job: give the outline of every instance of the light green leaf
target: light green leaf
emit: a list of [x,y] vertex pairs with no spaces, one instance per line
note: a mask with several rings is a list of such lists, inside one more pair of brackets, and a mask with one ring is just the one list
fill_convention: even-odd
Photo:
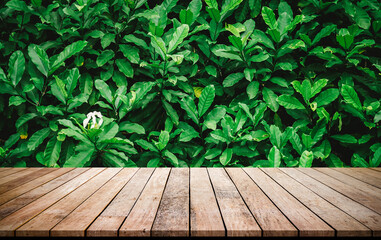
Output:
[[356,144],[358,142],[356,138],[353,136],[349,134],[344,134],[342,135],[336,135],[330,136],[334,139],[343,143],[347,143]]
[[179,166],[179,162],[177,157],[171,152],[169,150],[165,150],[163,154],[164,154],[164,157],[165,155],[174,167],[178,167]]
[[314,157],[313,152],[305,150],[302,154],[299,160],[299,167],[303,167],[305,168],[309,167],[308,168],[312,166],[312,164]]
[[277,112],[279,108],[279,105],[277,101],[277,97],[278,97],[272,90],[265,87],[264,87],[262,91],[263,96],[263,100],[267,103],[268,106],[273,112]]
[[321,92],[322,89],[327,85],[328,81],[328,79],[319,79],[319,80],[313,83],[311,90],[311,97],[313,97],[320,92]]
[[223,84],[224,87],[230,87],[234,85],[244,78],[244,74],[242,73],[233,73],[231,74],[224,79]]
[[360,154],[355,153],[355,155],[354,153],[351,159],[351,163],[353,167],[363,167],[368,168],[369,166],[369,165],[365,160],[364,158],[359,155]]
[[278,25],[277,21],[276,20],[274,12],[268,7],[264,6],[262,9],[262,16],[264,21],[270,28],[271,29],[277,29]]
[[34,133],[31,137],[28,142],[28,150],[31,151],[35,150],[49,135],[51,131],[50,128],[44,128]]
[[231,161],[233,153],[233,150],[230,148],[226,148],[222,153],[219,159],[220,163],[224,166],[225,166]]
[[32,61],[40,72],[47,77],[48,77],[49,71],[49,64],[50,64],[48,55],[46,53],[40,46],[32,44],[28,46],[28,54]]
[[165,109],[167,114],[171,119],[174,124],[177,125],[179,124],[179,117],[176,111],[167,101],[164,100],[162,101],[163,105],[164,109]]
[[268,157],[269,162],[269,166],[272,167],[279,167],[281,163],[281,155],[279,149],[275,146],[274,146],[270,149]]
[[101,45],[103,49],[107,48],[112,42],[115,42],[115,34],[110,33],[106,33],[101,39]]
[[95,151],[94,147],[87,145],[83,144],[76,146],[76,154],[71,156],[64,164],[63,167],[75,167],[73,168],[83,167],[91,160],[92,156]]
[[125,131],[129,133],[145,134],[145,130],[144,127],[139,124],[135,123],[123,122],[119,124],[119,130],[121,131]]
[[109,140],[115,137],[119,130],[119,127],[117,123],[113,122],[108,125],[104,127],[102,132],[99,136],[97,143],[100,143],[104,141]]
[[111,50],[104,50],[97,58],[96,62],[98,67],[101,67],[102,66],[111,60],[115,55],[115,53]]
[[216,130],[217,124],[225,115],[226,113],[226,109],[222,107],[216,107],[208,114],[203,124],[203,126],[204,126],[209,129]]
[[248,96],[250,100],[255,98],[257,95],[259,91],[259,82],[255,81],[254,81],[250,83],[247,87],[246,91]]
[[184,24],[191,25],[193,20],[193,14],[191,10],[182,9],[180,12],[179,17],[182,24]]
[[28,114],[24,114],[18,118],[15,124],[16,129],[18,129],[24,124],[30,120],[38,116],[36,113],[26,113]]
[[154,35],[151,35],[151,44],[157,52],[161,57],[164,60],[168,59],[167,58],[167,50],[165,46],[165,44],[162,38],[158,37]]
[[117,59],[116,61],[116,65],[117,65],[119,69],[126,77],[133,78],[134,74],[134,71],[131,65],[127,60],[123,59]]
[[65,48],[56,58],[52,65],[51,64],[49,75],[51,74],[63,64],[65,60],[78,53],[83,50],[86,45],[87,45],[87,41],[79,41],[75,42],[66,47]]
[[45,166],[50,167],[54,167],[59,159],[60,155],[62,142],[57,140],[58,139],[54,137],[50,139],[46,146],[44,153],[44,160]]
[[361,111],[362,109],[362,105],[358,96],[356,92],[353,87],[345,84],[343,84],[341,90],[341,94],[343,97],[345,102],[348,104]]
[[120,44],[119,47],[124,56],[132,63],[138,64],[140,62],[140,58],[138,49],[136,47],[123,44]]
[[169,41],[168,49],[168,53],[170,53],[177,48],[178,45],[182,43],[185,37],[187,37],[189,31],[189,27],[187,24],[183,24],[177,28],[172,37],[170,43]]
[[160,151],[164,149],[167,145],[169,141],[169,132],[167,131],[161,131],[160,135],[159,136],[159,141],[157,145],[157,146]]
[[23,74],[25,70],[25,59],[23,53],[19,50],[17,51],[15,51],[11,56],[9,60],[9,68],[8,72],[9,76],[8,76],[12,83],[14,87],[15,86],[19,83],[22,78]]
[[182,131],[180,135],[179,140],[181,142],[188,142],[192,140],[194,138],[199,137],[199,133],[191,126],[188,124],[184,122],[180,122],[178,126],[178,128],[182,130]]
[[9,99],[9,106],[15,105],[13,106],[18,106],[23,103],[27,101],[23,98],[19,96],[11,96]]
[[203,90],[199,99],[198,108],[199,117],[200,119],[209,108],[212,104],[215,97],[215,90],[214,85],[210,85],[206,87]]
[[314,101],[317,103],[317,107],[319,107],[324,106],[329,104],[335,100],[336,100],[339,95],[339,90],[335,88],[331,88],[322,92],[316,97]]
[[288,95],[282,95],[277,98],[278,103],[287,109],[305,109],[304,105],[297,99],[295,97]]
[[95,86],[97,90],[101,93],[102,97],[106,99],[108,102],[112,104],[113,102],[113,98],[112,93],[109,87],[105,81],[101,80],[96,80],[95,82]]
[[195,103],[194,102],[190,97],[186,97],[181,100],[180,103],[181,108],[182,108],[187,112],[188,116],[189,117],[197,124],[199,124],[198,114]]

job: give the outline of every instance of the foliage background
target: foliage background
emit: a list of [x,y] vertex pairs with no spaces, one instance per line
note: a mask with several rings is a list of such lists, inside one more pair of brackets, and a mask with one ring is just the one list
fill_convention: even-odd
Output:
[[[313,0],[296,1],[224,0],[160,1],[130,0],[76,0],[31,1],[12,0],[0,2],[0,166],[37,166],[60,167],[105,166],[141,167],[174,166],[178,167],[223,166],[301,167],[320,166],[341,167],[346,166],[377,167],[381,161],[380,120],[381,72],[381,19],[380,2],[375,0],[350,1],[346,0],[323,1]],[[102,113],[104,122],[99,128],[85,128],[81,125],[88,112],[97,111]]]

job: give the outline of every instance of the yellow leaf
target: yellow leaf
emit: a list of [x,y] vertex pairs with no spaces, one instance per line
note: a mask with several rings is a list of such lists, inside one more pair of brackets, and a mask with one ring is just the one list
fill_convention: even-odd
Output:
[[27,139],[28,135],[27,133],[23,134],[20,134],[20,138],[23,139]]
[[196,98],[199,98],[202,92],[203,88],[201,87],[193,87]]

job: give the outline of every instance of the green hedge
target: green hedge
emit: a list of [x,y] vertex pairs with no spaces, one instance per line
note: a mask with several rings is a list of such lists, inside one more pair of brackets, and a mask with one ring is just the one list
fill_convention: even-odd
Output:
[[76,0],[31,1],[11,0],[0,2],[1,33],[0,52],[0,154],[1,166],[81,167],[85,166],[150,167],[174,166],[179,167],[223,166],[300,167],[322,166],[337,167],[351,166],[376,167],[381,163],[381,109],[380,105],[381,91],[381,19],[380,2],[376,0],[351,1],[347,0],[322,1],[314,0],[295,1],[225,0],[160,1],[132,0]]

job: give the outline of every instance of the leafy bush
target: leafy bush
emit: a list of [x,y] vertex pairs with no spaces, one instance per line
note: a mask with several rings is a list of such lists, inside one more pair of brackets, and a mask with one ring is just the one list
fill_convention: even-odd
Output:
[[248,166],[295,167],[325,166],[336,167],[350,166],[375,167],[381,163],[381,106],[381,62],[381,14],[379,0],[352,1],[346,0],[320,1],[315,0],[293,1],[227,0],[157,1],[135,0],[75,0],[32,1],[11,0],[0,2],[1,31],[0,54],[0,132],[0,154],[2,166],[17,166],[80,167],[84,166],[153,167]]

